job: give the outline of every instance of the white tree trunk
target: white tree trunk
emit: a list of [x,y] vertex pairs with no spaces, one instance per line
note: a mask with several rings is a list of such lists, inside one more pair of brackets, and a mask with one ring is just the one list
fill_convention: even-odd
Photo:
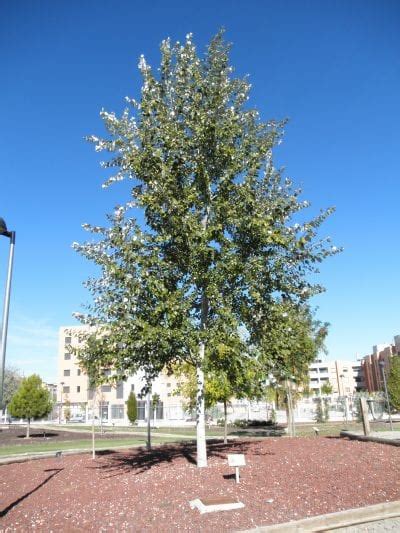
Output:
[[199,357],[200,361],[196,368],[197,384],[196,409],[196,422],[197,444],[197,467],[207,467],[207,457],[205,431],[205,401],[204,394],[205,384],[204,373],[202,368],[202,364],[204,360],[205,352],[205,347],[204,343],[200,343],[199,350]]
[[225,399],[223,403],[224,407],[224,444],[227,444],[228,440],[227,442],[227,402]]

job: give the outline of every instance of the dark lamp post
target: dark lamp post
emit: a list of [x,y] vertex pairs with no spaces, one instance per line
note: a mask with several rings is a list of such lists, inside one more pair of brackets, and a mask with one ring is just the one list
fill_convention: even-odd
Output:
[[388,394],[386,378],[385,372],[384,367],[385,369],[385,365],[384,361],[379,361],[379,366],[380,366],[383,378],[385,397],[387,405],[389,418],[390,426],[391,431],[393,431],[393,427],[391,413],[390,404]]
[[6,349],[8,325],[9,308],[13,262],[15,242],[15,237],[16,233],[13,231],[8,231],[7,226],[3,218],[0,217],[0,235],[10,239],[10,246],[8,266],[6,282],[5,297],[4,299],[3,316],[1,334],[0,361],[1,365],[0,386],[0,409],[3,409],[3,401],[4,379],[5,367]]

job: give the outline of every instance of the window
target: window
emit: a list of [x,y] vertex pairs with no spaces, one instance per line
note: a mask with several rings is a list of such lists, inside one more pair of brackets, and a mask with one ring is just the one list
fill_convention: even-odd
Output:
[[70,387],[68,386],[64,386],[63,389],[63,393],[70,393]]
[[122,381],[117,383],[116,392],[116,398],[119,399],[123,399],[123,397],[124,385]]
[[140,400],[137,403],[137,414],[138,420],[145,420],[145,409],[146,401]]
[[[158,402],[157,406],[156,407],[156,418],[160,420],[161,419],[163,419],[163,402]],[[153,410],[153,415],[154,413],[154,408]]]
[[80,388],[82,387],[78,386],[77,387],[77,393],[80,393]]
[[115,404],[117,405],[111,405],[111,418],[114,419],[123,419],[124,417],[124,407],[123,405],[119,405]]
[[111,386],[109,385],[102,385],[101,387],[101,391],[104,392],[111,392]]
[[71,358],[71,354],[69,353],[65,353],[64,356],[64,360],[70,360]]
[[107,369],[103,371],[103,375],[106,376],[110,376],[111,374],[111,370],[109,369]]
[[80,376],[81,374],[81,369],[78,369],[77,372],[77,376]]
[[171,383],[168,382],[167,384],[167,388],[170,388],[171,387]]
[[135,388],[134,384],[131,384],[131,392],[134,392]]
[[65,345],[70,345],[71,343],[71,338],[72,337],[68,336],[66,337],[65,338]]
[[69,369],[65,369],[63,375],[66,376],[70,376],[70,371]]
[[320,373],[326,373],[328,372],[328,368],[324,367],[321,367],[319,370]]

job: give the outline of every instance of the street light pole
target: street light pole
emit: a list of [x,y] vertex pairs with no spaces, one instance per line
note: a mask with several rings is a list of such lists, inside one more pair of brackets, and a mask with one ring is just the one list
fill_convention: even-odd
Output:
[[8,266],[4,303],[1,336],[1,344],[0,357],[1,365],[0,388],[0,409],[3,409],[3,402],[4,380],[5,368],[6,348],[8,324],[11,284],[13,263],[15,242],[16,235],[15,231],[8,231],[4,219],[0,218],[0,235],[10,238],[10,246]]
[[390,426],[391,431],[393,431],[393,427],[391,413],[387,387],[386,377],[384,369],[385,365],[384,361],[380,361],[379,364],[381,368],[381,373],[382,371],[384,385],[385,395],[388,411]]

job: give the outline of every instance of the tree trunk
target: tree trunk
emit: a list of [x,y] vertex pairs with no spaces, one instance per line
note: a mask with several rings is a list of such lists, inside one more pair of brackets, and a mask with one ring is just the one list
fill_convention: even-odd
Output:
[[95,459],[95,412],[96,394],[96,390],[95,388],[93,400],[92,415],[92,459]]
[[225,398],[223,402],[224,408],[224,444],[227,444],[227,402]]
[[151,388],[149,388],[147,395],[147,439],[146,446],[147,450],[151,450]]
[[289,380],[288,379],[286,383],[287,389],[287,415],[288,431],[288,435],[292,437],[296,436],[295,435],[295,429],[294,414],[292,396],[291,389],[291,385]]
[[205,349],[205,344],[200,342],[199,351],[200,362],[196,368],[197,383],[196,406],[196,425],[197,447],[197,467],[207,467],[206,439],[205,438],[205,401],[204,394],[205,384],[204,373],[202,367],[202,362],[204,361]]
[[[199,360],[196,366],[197,387],[196,398],[196,426],[197,462],[197,467],[207,467],[207,456],[205,430],[205,379],[203,367],[205,358],[205,343],[203,339],[199,344]],[[204,331],[206,328],[208,313],[208,300],[205,291],[205,286],[202,287],[201,308],[200,330]],[[206,207],[204,216],[201,222],[204,232],[206,231],[210,209],[208,205]]]
[[32,419],[28,418],[27,421],[27,427],[26,438],[29,438],[30,436],[30,420]]

